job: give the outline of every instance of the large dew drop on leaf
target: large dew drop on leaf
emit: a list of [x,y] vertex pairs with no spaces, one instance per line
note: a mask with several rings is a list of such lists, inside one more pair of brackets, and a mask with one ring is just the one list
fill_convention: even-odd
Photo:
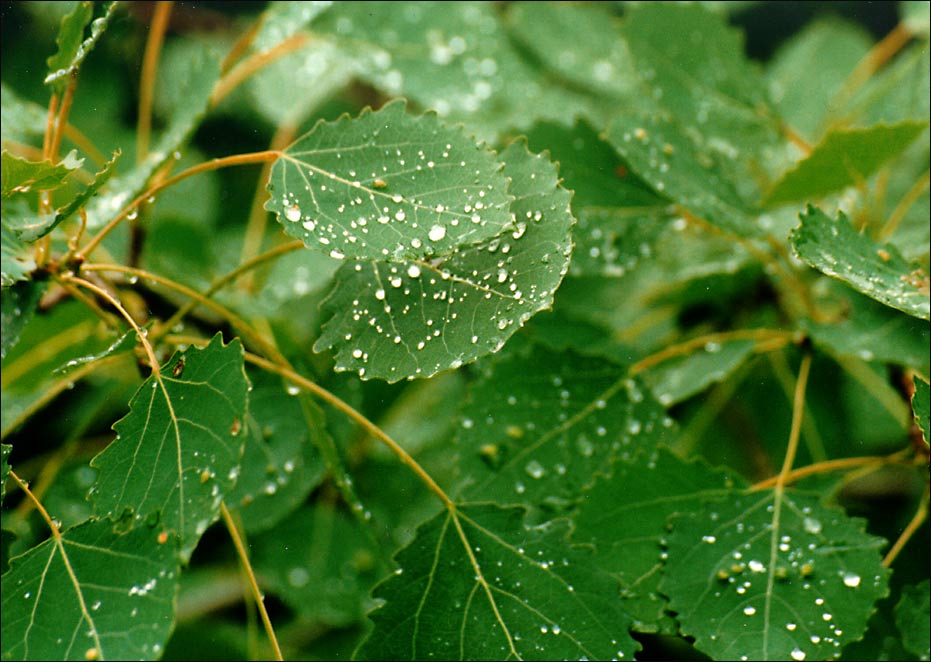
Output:
[[[379,377],[393,382],[403,378],[427,377],[446,369],[455,368],[501,348],[507,339],[533,314],[552,305],[552,297],[568,267],[573,218],[569,210],[570,193],[558,186],[556,167],[543,156],[530,154],[523,144],[513,144],[500,155],[506,167],[500,176],[510,180],[510,193],[514,198],[506,214],[508,220],[503,232],[473,244],[474,232],[461,224],[474,225],[471,219],[454,226],[455,217],[433,217],[425,238],[415,234],[420,231],[405,222],[385,225],[392,233],[410,236],[406,244],[422,252],[420,257],[386,261],[381,251],[371,252],[345,264],[336,275],[334,288],[324,305],[324,315],[329,318],[314,349],[336,348],[337,370],[355,369],[362,377]],[[491,197],[491,189],[479,188],[472,212],[481,215],[489,208],[480,201]],[[441,225],[437,218],[450,218],[449,225]],[[449,245],[453,233],[457,238]]]

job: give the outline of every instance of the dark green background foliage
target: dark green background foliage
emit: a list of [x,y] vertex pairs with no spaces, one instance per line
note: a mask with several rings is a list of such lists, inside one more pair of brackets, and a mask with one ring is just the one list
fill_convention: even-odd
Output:
[[[2,8],[2,659],[263,659],[274,653],[230,533],[238,530],[285,659],[929,659],[928,501],[929,357],[929,3],[594,3],[376,2],[174,3],[152,74],[141,74],[157,3],[3,3]],[[227,160],[154,191],[173,174],[223,157]],[[152,110],[152,131],[136,122]]]

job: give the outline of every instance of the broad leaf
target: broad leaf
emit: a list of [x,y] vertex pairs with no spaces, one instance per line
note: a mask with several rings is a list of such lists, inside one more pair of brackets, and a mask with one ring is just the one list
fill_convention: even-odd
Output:
[[562,510],[572,505],[591,476],[614,457],[632,455],[637,449],[653,446],[671,422],[638,381],[628,378],[626,369],[606,361],[533,347],[529,352],[515,353],[494,363],[469,390],[469,400],[461,412],[462,422],[458,438],[458,463],[466,499],[486,499],[505,504],[516,503]]
[[2,198],[8,198],[17,193],[25,193],[30,191],[51,190],[63,185],[67,177],[76,169],[82,165],[83,160],[76,157],[76,152],[72,151],[57,165],[48,160],[36,162],[15,156],[9,152],[2,151]]
[[912,396],[912,406],[915,422],[921,430],[925,443],[929,445],[929,435],[931,435],[931,388],[929,388],[929,383],[921,379],[916,374],[913,378],[914,388],[914,392]]
[[931,608],[931,599],[929,595],[931,591],[931,584],[927,579],[915,585],[904,587],[901,598],[895,609],[896,623],[901,634],[902,643],[907,651],[915,655],[921,660],[931,660],[931,635],[928,625]]
[[751,354],[756,343],[752,340],[734,340],[725,343],[709,342],[703,348],[684,356],[674,357],[646,370],[642,376],[657,400],[667,407],[682,401],[700,392],[712,384],[723,381],[739,367]]
[[2,577],[2,656],[4,660],[53,660],[158,659],[172,628],[178,568],[173,544],[155,529],[143,524],[126,533],[109,520],[92,520],[64,532],[60,539],[52,538],[11,560],[10,569]]
[[867,128],[835,129],[828,133],[809,155],[791,170],[785,173],[767,194],[765,204],[774,205],[788,202],[817,200],[829,194],[864,181],[890,160],[899,155],[920,135],[927,129],[927,122],[908,121],[891,125],[881,124]]
[[[44,81],[48,85],[59,95],[67,88],[68,78],[76,74],[84,60],[94,47],[106,28],[118,3],[114,2],[106,3],[102,16],[91,21],[94,3],[81,0],[70,14],[63,18],[57,40],[58,50],[55,55],[48,58],[49,72]],[[84,39],[84,29],[90,21],[90,34]]]
[[[461,242],[475,238],[469,233],[482,231],[480,224],[464,218],[457,228],[445,211],[441,218],[427,218],[433,233],[445,220],[450,228],[442,231],[442,241],[430,242],[428,237],[422,240],[423,227],[415,229],[403,223],[382,226],[412,236],[409,249],[397,243],[399,255],[421,251],[422,256],[395,263],[355,261],[345,264],[336,275],[336,286],[324,304],[324,313],[330,318],[314,349],[337,348],[337,369],[356,369],[362,377],[380,377],[390,381],[418,376],[428,377],[441,370],[455,368],[501,348],[507,340],[533,314],[551,305],[553,295],[567,269],[571,247],[570,229],[574,220],[568,210],[570,194],[558,186],[555,166],[544,157],[530,154],[522,143],[513,143],[500,156],[507,165],[500,176],[510,180],[510,192],[515,198],[508,211],[498,209],[509,219],[504,233],[479,243],[464,246]],[[473,205],[492,198],[493,190],[465,206],[474,219],[482,217],[490,203],[477,210]],[[420,244],[440,244],[428,254]],[[460,236],[459,243],[448,244],[452,233]]]
[[734,487],[743,487],[743,481],[731,474],[715,470],[700,462],[686,462],[664,448],[648,449],[628,461],[614,460],[602,466],[602,473],[591,487],[584,492],[574,517],[573,542],[592,546],[594,550],[593,562],[599,567],[617,577],[620,583],[620,593],[625,609],[638,619],[637,631],[652,631],[659,627],[666,602],[658,589],[662,577],[663,553],[661,542],[665,539],[667,518],[675,514],[693,512],[696,502],[705,503],[730,496]]
[[2,330],[2,340],[0,340],[0,358],[5,358],[8,352],[18,341],[21,333],[35,313],[39,302],[47,287],[47,280],[35,280],[16,283],[11,287],[4,287],[0,304],[0,330]]
[[929,3],[921,0],[905,0],[899,4],[899,8],[902,22],[905,27],[909,32],[917,37],[927,40],[931,34],[931,11],[929,11]]
[[494,153],[467,137],[461,128],[446,128],[432,113],[417,118],[407,113],[403,102],[394,102],[375,112],[365,111],[355,120],[346,116],[335,122],[321,122],[286,150],[273,167],[267,191],[272,195],[265,208],[276,213],[286,232],[333,256],[394,262],[443,258],[460,246],[496,236],[511,224],[506,178]]
[[300,31],[317,16],[332,6],[333,2],[325,1],[284,1],[271,3],[260,18],[261,24],[252,43],[254,49],[260,52],[266,52]]
[[11,141],[31,144],[33,139],[42,137],[45,133],[47,122],[47,111],[36,103],[24,99],[4,83],[0,83],[0,138],[4,143]]
[[130,402],[130,413],[113,426],[119,437],[91,462],[100,472],[92,496],[97,514],[121,515],[127,508],[140,518],[159,512],[162,524],[178,534],[182,559],[188,559],[202,533],[219,515],[220,502],[233,487],[240,469],[245,424],[247,380],[244,372],[242,347],[238,339],[225,346],[219,333],[205,348],[176,353],[161,369],[160,374],[148,377]]
[[414,541],[396,556],[400,568],[373,593],[386,603],[369,616],[376,626],[357,652],[359,659],[414,660],[432,657],[439,659],[632,659],[637,646],[628,633],[630,619],[621,607],[614,578],[597,569],[586,555],[572,553],[564,544],[565,527],[555,523],[540,527],[528,527],[522,522],[522,509],[506,509],[491,505],[474,505],[443,512],[421,526]]
[[809,205],[807,211],[800,215],[801,225],[792,230],[790,239],[800,258],[823,273],[843,281],[855,289],[884,304],[925,320],[931,319],[931,299],[928,274],[920,267],[904,260],[895,248],[889,245],[878,245],[867,237],[855,231],[841,210],[837,220],[832,220],[817,208]]
[[667,594],[685,635],[694,637],[696,647],[718,659],[773,659],[812,660],[833,658],[844,645],[862,637],[876,601],[886,595],[889,571],[882,566],[880,551],[886,540],[864,533],[862,522],[848,518],[842,511],[822,505],[817,498],[788,491],[779,496],[773,491],[740,494],[673,520],[672,534],[668,536],[667,561],[661,589]]

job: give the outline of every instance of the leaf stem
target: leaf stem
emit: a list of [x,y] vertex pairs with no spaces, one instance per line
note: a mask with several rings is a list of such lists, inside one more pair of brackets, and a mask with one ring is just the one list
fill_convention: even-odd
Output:
[[718,343],[739,340],[757,340],[757,347],[763,346],[766,351],[774,351],[795,340],[795,333],[788,331],[761,329],[739,329],[734,331],[717,332],[690,339],[681,343],[675,344],[642,359],[630,367],[629,373],[635,375],[645,371],[660,363],[675,357],[687,354],[710,343]]
[[54,124],[54,128],[48,152],[48,158],[54,162],[58,161],[57,160],[64,128],[67,123],[77,86],[77,77],[71,73],[68,84],[62,97],[61,104]]
[[[785,478],[784,483],[788,484],[809,476],[852,468],[896,463],[900,461],[900,452],[889,456],[866,456],[847,458],[841,458],[814,463],[789,472]],[[752,485],[749,491],[758,491],[774,487],[779,478],[779,474]]]
[[252,75],[275,60],[289,53],[301,49],[309,40],[308,35],[301,33],[297,33],[266,51],[253,54],[235,66],[218,80],[212,91],[210,99],[210,106],[214,107],[234,89]]
[[931,170],[926,170],[912,186],[906,194],[902,197],[877,235],[877,241],[884,242],[897,230],[901,222],[907,213],[918,199],[928,188],[931,181]]
[[77,257],[82,258],[89,256],[102,240],[108,234],[138,206],[156,193],[177,183],[191,176],[204,172],[232,166],[247,165],[272,161],[280,157],[281,152],[271,151],[264,151],[254,153],[240,154],[210,160],[187,169],[178,174],[152,186],[129,203],[82,248],[78,252]]
[[928,515],[929,493],[929,486],[926,485],[917,509],[914,515],[893,545],[882,561],[882,565],[888,569],[908,542],[925,521]]
[[155,6],[144,53],[140,77],[139,105],[137,123],[137,150],[136,157],[137,163],[143,162],[148,154],[151,131],[152,104],[157,73],[159,56],[161,52],[173,4],[170,0],[160,0]]
[[275,655],[275,659],[281,661],[283,657],[276,635],[264,603],[264,597],[260,589],[240,533],[225,503],[221,500],[220,507],[222,517],[236,549],[242,566],[243,571],[248,579],[255,603],[259,611],[267,634]]

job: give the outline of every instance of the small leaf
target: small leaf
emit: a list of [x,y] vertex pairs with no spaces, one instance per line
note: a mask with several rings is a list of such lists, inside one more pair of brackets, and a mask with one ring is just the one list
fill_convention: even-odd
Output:
[[[66,89],[68,77],[76,73],[107,27],[110,19],[118,3],[114,2],[106,3],[102,15],[90,22],[93,12],[93,2],[82,1],[77,3],[75,9],[62,19],[60,30],[57,38],[58,50],[55,55],[48,58],[49,72],[44,81],[46,85],[51,85],[56,94],[60,94]],[[84,31],[89,21],[91,25],[91,32],[85,40]]]
[[931,435],[931,389],[929,389],[929,383],[916,376],[913,376],[914,390],[911,401],[915,422],[922,431],[922,435],[926,445],[929,444],[929,435]]
[[887,244],[881,246],[853,229],[842,210],[836,220],[832,220],[816,207],[809,205],[806,212],[800,215],[801,225],[791,230],[790,239],[800,258],[823,273],[843,281],[855,289],[884,304],[925,320],[931,319],[931,295],[929,291],[929,278],[922,268],[904,260],[895,248]]
[[736,496],[672,521],[672,533],[668,538],[668,558],[661,588],[670,598],[670,607],[677,615],[683,634],[694,637],[697,648],[718,659],[774,659],[813,660],[833,658],[845,644],[861,638],[876,601],[888,594],[888,570],[883,567],[879,551],[886,541],[864,533],[862,521],[848,518],[841,510],[821,505],[816,497],[786,491],[778,500],[774,491]]
[[5,358],[8,351],[16,345],[23,330],[35,313],[39,302],[47,287],[47,281],[43,280],[39,281],[34,280],[15,283],[12,287],[5,287],[0,305],[0,329],[2,329],[2,340],[0,340],[0,358]]
[[902,596],[895,608],[896,624],[899,630],[903,645],[907,651],[917,656],[921,660],[931,660],[931,637],[928,625],[931,602],[929,595],[931,591],[931,583],[926,579],[918,584],[903,587]]
[[132,329],[122,334],[111,343],[107,348],[102,351],[72,359],[52,371],[53,373],[66,374],[83,365],[97,361],[102,359],[133,348],[136,343],[136,332]]
[[10,467],[8,460],[10,454],[12,450],[12,446],[7,444],[0,444],[0,504],[5,497],[5,492],[6,482],[10,471]]
[[[511,179],[510,193],[516,198],[506,213],[507,225],[504,233],[479,243],[450,245],[443,254],[438,247],[420,257],[393,263],[358,261],[345,264],[337,274],[335,288],[324,303],[324,314],[329,318],[314,349],[337,348],[337,370],[354,369],[363,377],[379,377],[393,382],[403,378],[430,376],[441,370],[455,368],[499,349],[534,313],[551,306],[553,295],[567,269],[571,247],[570,229],[574,220],[569,211],[569,193],[559,187],[555,166],[542,156],[530,154],[522,143],[513,143],[500,155],[506,165],[501,177]],[[441,244],[449,242],[448,235],[459,234],[458,242],[471,241],[473,229],[455,227],[456,215],[428,216],[427,224],[450,223]],[[477,196],[463,207],[476,218],[485,213],[487,197]],[[398,224],[409,237],[410,246],[432,243],[428,239],[420,240],[424,229]],[[463,219],[460,225],[476,226],[470,219]],[[450,195],[459,196],[459,188]]]
[[2,656],[4,660],[35,660],[158,659],[172,628],[178,567],[172,543],[162,544],[159,531],[143,525],[125,533],[118,532],[111,521],[91,520],[42,543],[10,561],[10,569],[2,576]]
[[288,148],[273,167],[268,187],[271,197],[265,208],[275,212],[287,233],[302,239],[308,247],[317,248],[334,256],[384,261],[421,260],[448,255],[459,246],[477,242],[500,234],[511,222],[507,181],[494,154],[466,136],[461,128],[446,128],[432,113],[417,118],[406,113],[404,102],[393,102],[378,111],[364,111],[356,120],[346,116],[334,122],[322,122]]
[[158,512],[165,527],[178,533],[182,559],[188,559],[202,533],[219,515],[220,502],[236,483],[243,446],[242,428],[246,411],[247,380],[244,372],[242,346],[238,339],[224,346],[218,333],[206,348],[176,353],[159,374],[147,378],[130,402],[130,413],[113,426],[119,435],[116,440],[93,459],[91,464],[100,470],[92,495],[97,513],[120,516],[128,508],[139,518]]
[[8,198],[17,193],[25,193],[31,191],[52,190],[64,184],[67,177],[76,169],[81,167],[83,160],[76,157],[76,151],[72,151],[59,164],[54,164],[49,160],[37,162],[18,157],[7,151],[2,151],[2,198]]
[[830,131],[805,159],[800,162],[777,181],[767,195],[764,204],[775,205],[788,202],[817,200],[831,193],[864,181],[888,161],[901,154],[928,126],[927,122],[905,121],[894,125],[881,124],[867,128],[844,129],[840,128]]
[[538,528],[524,526],[521,509],[475,504],[440,513],[419,528],[415,540],[397,555],[399,571],[375,589],[373,596],[385,603],[369,616],[376,626],[355,654],[359,659],[414,660],[432,657],[440,659],[632,659],[638,647],[627,631],[631,621],[617,600],[615,580],[592,565],[589,558],[564,546],[565,527],[555,522]]
[[457,459],[466,498],[546,507],[553,511],[570,507],[594,473],[614,458],[654,444],[664,434],[667,421],[663,409],[645,392],[643,385],[627,376],[627,370],[599,358],[590,358],[533,347],[529,352],[516,353],[493,363],[484,376],[469,388],[469,399],[461,414]]

